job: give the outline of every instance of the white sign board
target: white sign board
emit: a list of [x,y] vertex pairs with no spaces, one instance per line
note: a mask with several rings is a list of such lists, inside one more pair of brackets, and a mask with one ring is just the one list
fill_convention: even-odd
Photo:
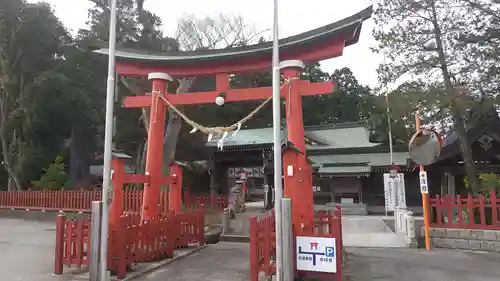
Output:
[[241,168],[228,168],[228,177],[231,178],[242,178],[242,175],[245,175],[247,179],[248,178],[262,178],[264,175],[264,171],[262,167],[245,167]]
[[384,183],[384,192],[385,204],[385,208],[386,212],[389,211],[394,211],[395,203],[394,205],[393,198],[393,194],[394,190],[392,178],[391,180],[389,173],[384,173],[383,177]]
[[[396,205],[394,199],[394,195],[397,203],[401,207],[406,207],[405,181],[404,177],[404,173],[398,173],[396,178],[394,180],[391,178],[389,173],[384,173],[383,177],[384,183],[384,187],[385,207],[386,211],[394,211]],[[397,188],[397,194],[393,194],[396,192]]]
[[428,192],[428,184],[427,175],[426,171],[420,171],[419,175],[420,183],[420,189],[421,193],[427,194]]
[[337,256],[338,254],[336,250],[336,239],[334,238],[317,237],[297,236],[296,241],[296,258],[297,270],[317,272],[337,273],[336,262]]
[[399,205],[401,207],[407,207],[406,202],[405,186],[405,182],[404,173],[398,173],[397,175],[398,191],[398,195],[397,193]]

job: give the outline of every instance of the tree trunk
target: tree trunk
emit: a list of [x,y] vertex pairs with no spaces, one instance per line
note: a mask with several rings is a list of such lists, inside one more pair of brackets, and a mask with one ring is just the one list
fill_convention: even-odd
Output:
[[[167,124],[164,141],[164,152],[163,157],[164,161],[164,166],[168,167],[173,160],[175,156],[176,146],[182,126],[182,120],[173,110],[169,110],[169,118]],[[187,92],[190,88],[192,84],[193,80],[191,79],[179,79],[179,85],[176,92],[178,94],[182,94]],[[182,111],[182,108],[178,108],[178,109]]]
[[[6,135],[4,129],[5,125],[1,125],[3,126],[0,126],[0,134],[2,151],[3,159],[3,164],[8,174],[8,189],[11,190],[15,190],[19,191],[22,190],[20,178],[13,168],[10,159],[10,155],[9,146],[6,139]],[[1,123],[5,124],[4,122]]]
[[72,188],[83,187],[87,187],[90,182],[90,142],[88,139],[88,135],[79,125],[74,124],[71,131],[70,148],[70,182]]
[[[175,154],[177,141],[182,127],[182,120],[176,113],[171,110],[168,110],[169,116],[166,126],[164,141],[164,151],[163,155],[164,163],[164,170],[167,171],[168,170],[168,166],[174,158]],[[193,79],[179,79],[179,85],[176,92],[178,94],[186,93],[189,89],[192,84]],[[140,95],[141,91],[136,87],[127,82],[124,77],[120,77],[120,81],[122,82],[129,91],[135,95]],[[146,132],[148,132],[149,124],[149,112],[146,108],[142,108],[141,113],[141,118],[143,122]],[[144,169],[145,160],[147,145],[145,144],[144,148],[144,152],[141,158],[141,170]],[[182,107],[177,109],[182,110]]]
[[476,191],[480,189],[480,184],[478,178],[476,166],[474,162],[472,152],[470,148],[470,144],[466,134],[465,121],[463,114],[464,112],[461,107],[458,93],[452,84],[442,40],[442,35],[437,18],[437,13],[434,2],[432,5],[432,21],[436,43],[437,50],[445,87],[446,92],[451,99],[452,115],[454,122],[454,129],[457,134],[464,163],[466,174],[471,185],[472,190]]

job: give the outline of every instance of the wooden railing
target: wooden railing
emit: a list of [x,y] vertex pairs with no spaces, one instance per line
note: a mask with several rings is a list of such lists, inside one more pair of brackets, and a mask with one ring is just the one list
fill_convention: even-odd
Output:
[[[118,279],[125,278],[127,270],[134,263],[154,261],[173,257],[175,248],[182,248],[193,244],[204,245],[204,210],[197,210],[184,213],[172,213],[149,220],[140,222],[139,216],[134,213],[122,216],[121,221],[110,230],[108,249],[108,269],[115,273]],[[62,274],[64,266],[81,268],[89,265],[90,233],[90,217],[78,220],[67,220],[63,214],[57,217],[56,232],[56,245],[54,274]]]
[[276,233],[275,226],[275,218],[274,213],[259,220],[255,216],[251,217],[250,224],[250,261],[251,281],[259,281],[259,273],[263,272],[265,276],[270,276],[276,271],[275,264],[271,261],[274,261],[276,256],[276,250],[275,237]]
[[199,209],[202,205],[204,209],[223,211],[228,205],[228,200],[227,196],[221,195],[197,194],[191,194],[188,192],[183,193],[183,204],[186,209]]
[[101,190],[96,189],[86,190],[80,189],[82,190],[63,190],[23,191],[14,191],[0,192],[0,208],[7,209],[27,209],[34,210],[57,211],[86,212],[90,212],[92,201],[101,201]]
[[[275,241],[276,237],[275,226],[275,217],[273,213],[259,220],[257,217],[252,217],[250,223],[250,281],[258,281],[260,272],[269,278],[276,270],[274,262],[276,258],[276,248]],[[304,221],[313,221],[313,224],[308,223],[298,232],[293,232],[294,241],[297,236],[324,237],[336,239],[336,265],[337,271],[335,274],[335,280],[342,281],[342,237],[341,212],[338,207],[334,212],[328,211],[320,211],[315,213],[315,218],[308,220],[304,219]],[[296,271],[296,276],[313,275],[325,275],[311,272]],[[332,278],[331,274],[327,274],[327,278]]]
[[481,196],[473,197],[470,193],[467,197],[453,196],[438,196],[430,199],[430,202],[433,218],[431,225],[433,227],[443,228],[493,230],[500,230],[500,195],[493,191],[487,196]]
[[[77,212],[91,212],[91,202],[101,200],[101,190],[97,189],[82,189],[80,190],[37,190],[4,192],[0,192],[0,209],[20,209],[52,211]],[[221,211],[227,206],[227,197],[223,195],[192,195],[185,193],[183,198],[185,209],[191,210],[200,208],[202,204],[205,209],[213,209]],[[129,212],[140,212],[143,199],[143,190],[139,189],[128,189],[124,191],[124,211]],[[162,192],[158,200],[160,207],[160,212],[164,213],[168,212],[168,207],[169,197],[168,192]]]
[[70,220],[66,220],[65,216],[61,215],[56,218],[56,246],[55,253],[54,274],[62,274],[64,266],[80,268],[88,266],[89,264],[90,234],[90,228],[91,224],[89,218]]

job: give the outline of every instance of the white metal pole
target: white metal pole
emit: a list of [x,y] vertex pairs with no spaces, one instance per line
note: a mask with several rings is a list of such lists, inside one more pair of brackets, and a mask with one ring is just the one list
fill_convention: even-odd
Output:
[[281,111],[280,84],[279,51],[278,13],[278,0],[274,0],[273,40],[272,64],[273,100],[273,133],[274,141],[273,145],[274,151],[274,176],[275,198],[274,202],[276,230],[276,261],[277,281],[283,281],[283,261],[282,238],[281,209],[281,202],[283,190],[282,187],[282,164],[281,141]]
[[102,209],[102,201],[92,201],[91,234],[90,258],[89,271],[89,281],[99,281],[99,266],[100,244],[100,233],[101,229]]
[[295,248],[294,247],[292,231],[292,207],[290,198],[281,198],[282,204],[281,203],[282,212],[282,218],[283,216],[282,225],[283,234],[282,236],[283,266],[282,273],[283,271],[283,281],[292,281],[294,278],[294,262],[293,260]]
[[[388,136],[389,140],[390,158],[390,162],[391,168],[392,170],[393,160],[393,153],[392,134],[392,127],[390,113],[390,108],[389,99],[388,97],[389,93],[387,92],[385,96],[386,100],[386,111],[388,123]],[[392,182],[391,186],[394,194],[394,180],[391,176],[390,179]],[[395,211],[395,202],[394,195],[391,196],[394,198],[390,198],[393,200],[394,208],[394,213]],[[386,210],[385,214],[387,217],[387,207]]]
[[109,50],[108,59],[108,75],[107,82],[106,103],[105,132],[104,151],[102,201],[102,220],[101,227],[100,260],[100,281],[108,281],[107,266],[108,230],[109,213],[108,206],[108,193],[110,188],[111,180],[112,141],[113,129],[115,77],[115,60],[116,38],[116,34],[117,0],[109,0],[110,8]]
[[392,128],[390,112],[390,108],[388,96],[390,94],[386,93],[386,103],[387,107],[386,108],[388,123],[388,132],[389,140],[390,158],[390,165],[392,165],[394,164],[393,157],[393,151],[392,132]]

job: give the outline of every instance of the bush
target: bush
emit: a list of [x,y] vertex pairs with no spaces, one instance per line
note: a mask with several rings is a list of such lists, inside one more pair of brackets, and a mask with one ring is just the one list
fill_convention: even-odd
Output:
[[[500,176],[494,173],[480,173],[479,178],[481,186],[480,185],[480,190],[472,190],[473,195],[482,195],[488,197],[491,190],[492,191],[500,192]],[[467,177],[464,177],[464,183],[467,188],[471,189],[470,183]]]
[[44,173],[40,179],[40,180],[32,182],[35,187],[41,189],[53,189],[51,190],[63,188],[67,186],[70,177],[66,173],[64,165],[62,156],[57,156],[54,161],[54,162],[50,164],[48,168],[44,169]]

